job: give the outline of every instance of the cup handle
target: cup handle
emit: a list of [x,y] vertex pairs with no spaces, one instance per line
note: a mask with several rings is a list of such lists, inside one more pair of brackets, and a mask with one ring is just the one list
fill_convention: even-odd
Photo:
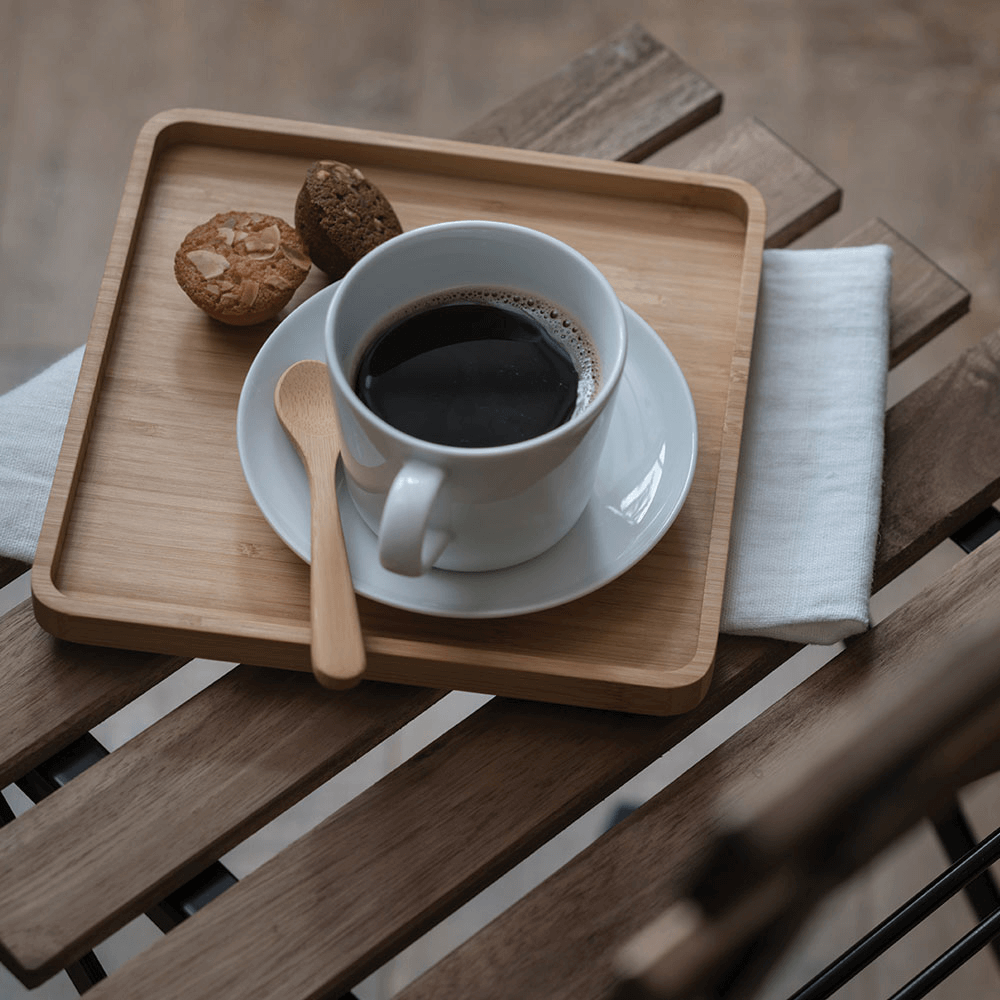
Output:
[[383,567],[398,574],[415,577],[427,572],[438,558],[450,539],[446,532],[428,528],[432,507],[445,477],[445,472],[441,468],[419,460],[411,460],[398,472],[387,495],[379,527],[379,558]]

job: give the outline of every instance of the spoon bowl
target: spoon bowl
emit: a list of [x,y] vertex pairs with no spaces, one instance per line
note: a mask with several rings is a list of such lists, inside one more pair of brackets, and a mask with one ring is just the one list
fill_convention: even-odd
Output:
[[366,659],[355,594],[340,521],[336,488],[336,466],[340,451],[340,431],[325,363],[307,360],[291,365],[279,378],[274,394],[275,412],[303,462],[310,482],[311,567],[310,572],[311,663],[315,677],[326,687],[340,689],[353,687],[364,675]]

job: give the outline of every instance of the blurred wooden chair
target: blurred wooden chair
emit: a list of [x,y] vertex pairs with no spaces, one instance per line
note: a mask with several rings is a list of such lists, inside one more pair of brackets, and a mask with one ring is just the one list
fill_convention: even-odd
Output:
[[[797,768],[754,790],[757,794],[722,801],[720,824],[677,900],[626,944],[618,954],[618,1000],[693,1000],[703,998],[749,999],[796,938],[798,931],[824,896],[874,858],[921,819],[954,810],[956,790],[1000,767],[1000,620],[967,628],[961,638],[911,670],[888,705],[857,698],[848,723],[830,734]],[[985,869],[1000,857],[1000,834],[997,830],[794,995],[799,1000],[830,996],[949,897],[975,884],[995,901],[992,914],[981,913],[978,925],[894,995],[908,1000],[925,994],[1000,933],[1000,909],[996,909],[996,889]]]

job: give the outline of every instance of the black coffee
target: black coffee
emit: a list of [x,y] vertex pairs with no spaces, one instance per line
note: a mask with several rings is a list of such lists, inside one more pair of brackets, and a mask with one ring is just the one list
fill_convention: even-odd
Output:
[[364,403],[389,424],[411,435],[434,443],[472,448],[506,445],[539,436],[567,421],[595,393],[598,369],[595,351],[573,320],[544,301],[503,291],[480,290],[439,296],[420,302],[388,321],[373,337],[364,353],[355,378],[355,390]]

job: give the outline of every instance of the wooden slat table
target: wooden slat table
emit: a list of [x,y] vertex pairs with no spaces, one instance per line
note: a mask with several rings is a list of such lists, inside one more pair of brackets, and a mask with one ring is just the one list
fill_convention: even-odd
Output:
[[[721,636],[711,691],[695,711],[665,720],[494,698],[92,989],[94,998],[331,998],[344,993],[784,663],[799,648],[790,643]],[[370,683],[344,694],[322,698],[310,676],[240,665],[0,830],[0,960],[29,986],[68,968],[115,930],[177,890],[218,857],[437,702],[445,692]],[[748,770],[769,773],[800,753],[812,734],[835,725],[848,696],[863,689],[873,697],[904,680],[909,657],[999,607],[1000,542],[992,540],[867,634],[409,987],[402,997],[599,997],[607,994],[614,949],[657,913],[711,824],[714,789]],[[887,412],[885,489],[875,584],[888,583],[1000,496],[1000,332],[976,346]],[[630,26],[458,136],[474,141],[624,159],[640,160],[720,110],[720,92],[639,26]],[[184,657],[129,653],[59,643],[39,629],[26,602],[0,622],[0,787],[18,779],[185,664]],[[689,166],[738,175],[758,186],[768,203],[769,246],[784,246],[839,208],[840,189],[762,124],[751,118],[696,155]],[[892,361],[897,364],[968,309],[969,293],[886,223],[874,219],[844,241],[846,245],[885,241],[893,245]],[[0,581],[8,582],[28,567],[0,562]]]

